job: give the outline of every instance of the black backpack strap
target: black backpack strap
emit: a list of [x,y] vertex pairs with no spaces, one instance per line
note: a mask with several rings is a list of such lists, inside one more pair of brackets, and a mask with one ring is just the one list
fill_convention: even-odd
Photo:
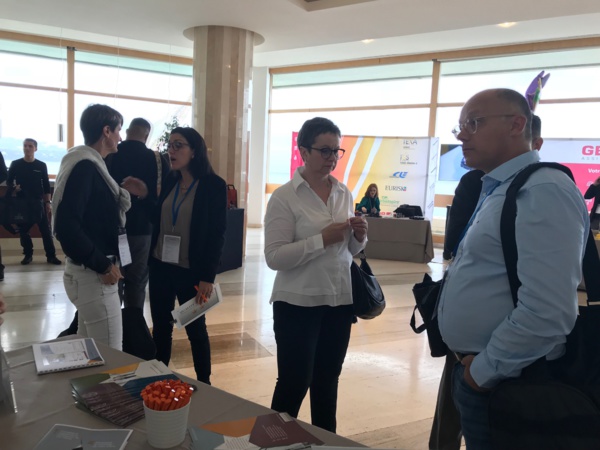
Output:
[[[545,167],[560,170],[575,182],[573,175],[569,168],[560,164],[551,162],[539,162],[528,166],[518,173],[508,188],[501,215],[501,225],[500,230],[503,253],[513,301],[516,308],[518,300],[517,293],[521,283],[518,277],[517,270],[518,255],[515,232],[517,211],[516,202],[517,193],[533,172]],[[600,272],[600,261],[591,230],[588,236],[583,264],[583,272],[589,299],[600,299],[600,285],[597,281],[598,277],[594,275]]]

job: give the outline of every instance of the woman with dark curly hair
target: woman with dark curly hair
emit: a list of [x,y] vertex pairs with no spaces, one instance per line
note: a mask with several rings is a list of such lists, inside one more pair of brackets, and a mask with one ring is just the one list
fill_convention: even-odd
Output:
[[[208,159],[207,146],[201,135],[194,128],[178,127],[171,131],[168,147],[168,153],[172,170],[163,183],[152,240],[149,279],[149,292],[153,329],[153,338],[157,348],[157,359],[168,365],[171,355],[173,325],[171,312],[174,308],[176,297],[181,305],[193,297],[199,304],[211,296],[217,268],[220,260],[224,241],[227,199],[225,181],[215,174]],[[211,364],[210,347],[205,315],[185,327],[190,342],[197,379],[210,385]]]

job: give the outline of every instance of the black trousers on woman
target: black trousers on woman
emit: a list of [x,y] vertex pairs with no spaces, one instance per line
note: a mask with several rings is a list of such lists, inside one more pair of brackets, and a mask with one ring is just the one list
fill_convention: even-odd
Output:
[[296,418],[304,398],[310,387],[311,415],[312,424],[335,433],[336,429],[336,418],[338,383],[349,342],[352,322],[354,318],[352,305],[333,307],[328,306],[306,307],[296,306],[278,300],[273,303],[274,321],[274,329],[277,348],[278,378],[270,408],[280,412],[286,412]]
[[[157,350],[156,359],[168,365],[171,357],[173,325],[171,323],[172,317],[171,312],[174,308],[176,297],[181,305],[196,295],[196,287],[199,281],[192,274],[190,270],[151,258],[149,266],[149,295],[153,328],[153,337]],[[205,315],[185,327],[191,347],[195,371],[198,380],[210,385],[211,365],[210,344],[206,326]]]

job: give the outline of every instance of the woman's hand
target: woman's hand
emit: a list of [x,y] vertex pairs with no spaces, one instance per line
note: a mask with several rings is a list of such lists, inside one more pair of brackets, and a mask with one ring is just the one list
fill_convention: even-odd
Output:
[[336,243],[341,242],[345,239],[347,230],[348,230],[349,226],[348,222],[343,222],[339,223],[333,223],[323,229],[321,233],[323,238],[323,244],[325,248],[331,245]]
[[367,211],[366,207],[362,207],[361,209],[363,213],[367,213]]
[[148,194],[148,189],[145,183],[141,179],[129,176],[124,178],[121,184],[121,186],[133,195],[134,195],[141,199],[145,198]]
[[348,221],[354,233],[355,238],[360,242],[363,242],[367,234],[368,224],[367,220],[363,217],[352,217],[348,219]]
[[99,276],[102,284],[111,285],[116,284],[119,280],[123,278],[123,277],[119,269],[115,264],[111,264],[109,273],[104,274],[100,274]]
[[211,283],[200,281],[198,284],[196,297],[195,298],[195,302],[198,304],[206,303],[211,296],[213,291],[214,285]]
[[371,213],[374,214],[378,214],[378,212],[377,208],[373,207],[371,210]]

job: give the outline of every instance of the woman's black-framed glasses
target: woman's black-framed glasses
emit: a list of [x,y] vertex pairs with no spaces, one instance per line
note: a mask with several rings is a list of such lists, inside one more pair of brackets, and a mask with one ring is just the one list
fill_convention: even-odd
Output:
[[167,150],[171,149],[172,148],[176,151],[178,151],[185,146],[190,147],[190,145],[186,143],[179,141],[172,141],[174,142],[169,142],[167,145]]
[[338,149],[322,148],[318,148],[308,147],[312,150],[315,150],[320,152],[322,157],[326,160],[331,158],[333,154],[337,160],[341,159],[344,155],[346,150],[340,148]]

